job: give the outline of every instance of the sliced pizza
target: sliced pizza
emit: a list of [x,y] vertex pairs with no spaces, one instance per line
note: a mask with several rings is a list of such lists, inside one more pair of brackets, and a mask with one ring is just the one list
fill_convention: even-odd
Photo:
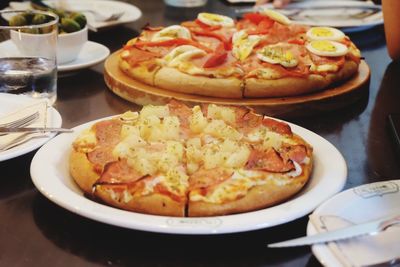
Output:
[[292,132],[290,126],[283,122],[256,114],[251,110],[243,107],[208,105],[189,107],[177,101],[172,101],[164,106],[146,106],[139,112],[128,112],[114,118],[96,123],[90,128],[82,132],[74,142],[70,158],[70,173],[80,188],[87,194],[109,205],[123,209],[142,213],[173,216],[212,216],[238,213],[260,209],[282,202],[296,194],[310,178],[312,169],[312,148],[307,142]]

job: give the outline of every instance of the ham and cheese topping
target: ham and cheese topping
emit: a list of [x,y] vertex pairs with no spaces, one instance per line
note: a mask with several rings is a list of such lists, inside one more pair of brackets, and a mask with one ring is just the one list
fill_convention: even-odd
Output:
[[[210,104],[202,107],[196,105],[191,109],[176,102],[172,102],[167,106],[144,106],[140,113],[128,112],[115,119],[98,123],[89,130],[83,131],[73,145],[81,151],[89,153],[88,159],[104,166],[104,170],[96,185],[114,192],[111,197],[128,203],[135,194],[147,195],[153,192],[168,192],[178,199],[184,199],[190,190],[190,201],[203,201],[215,203],[239,198],[254,186],[270,182],[281,184],[290,183],[290,178],[302,175],[302,164],[307,162],[307,150],[303,145],[297,144],[287,124],[257,115],[251,115],[248,110]],[[98,156],[95,148],[100,143],[110,152],[109,157],[101,158],[102,152]],[[96,156],[89,156],[95,152]],[[223,193],[228,189],[229,193]]]

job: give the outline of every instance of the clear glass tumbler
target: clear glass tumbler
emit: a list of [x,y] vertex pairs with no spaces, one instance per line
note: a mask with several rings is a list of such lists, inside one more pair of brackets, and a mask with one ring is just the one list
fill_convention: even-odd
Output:
[[51,105],[56,101],[57,95],[57,58],[58,16],[51,13],[39,11],[0,11],[1,20],[0,29],[0,93],[23,94],[39,99],[47,99]]
[[207,0],[165,0],[165,3],[168,5],[176,7],[197,7],[204,6],[207,2]]

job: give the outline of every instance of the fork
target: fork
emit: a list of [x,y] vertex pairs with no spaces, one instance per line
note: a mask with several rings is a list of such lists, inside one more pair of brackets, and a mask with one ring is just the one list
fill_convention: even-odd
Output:
[[27,125],[31,123],[39,117],[39,113],[37,110],[35,113],[31,114],[13,121],[5,123],[0,124],[0,127],[11,128],[19,127]]

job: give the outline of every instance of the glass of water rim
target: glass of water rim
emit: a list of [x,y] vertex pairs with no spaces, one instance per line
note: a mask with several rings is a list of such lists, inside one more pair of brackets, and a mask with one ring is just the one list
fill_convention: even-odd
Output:
[[167,5],[178,7],[199,7],[205,5],[207,2],[207,0],[164,0]]
[[[4,10],[0,12],[1,19],[0,30],[0,93],[21,94],[28,95],[35,99],[46,100],[52,105],[56,101],[57,95],[57,49],[58,23],[59,19],[57,15],[52,13],[36,10]],[[10,21],[14,22],[17,21],[18,26],[9,26]]]

